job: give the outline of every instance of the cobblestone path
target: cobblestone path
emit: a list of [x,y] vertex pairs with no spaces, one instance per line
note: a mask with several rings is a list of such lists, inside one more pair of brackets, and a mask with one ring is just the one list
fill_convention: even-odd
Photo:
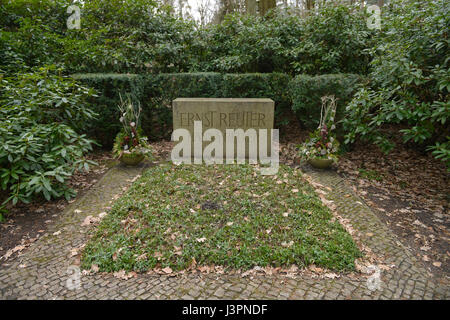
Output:
[[85,195],[70,205],[55,224],[50,227],[46,235],[39,239],[17,257],[0,265],[0,299],[449,299],[449,290],[448,286],[436,284],[416,259],[397,239],[395,235],[377,217],[352,191],[336,173],[328,171],[312,171],[307,173],[316,181],[333,189],[326,196],[336,204],[339,214],[350,221],[353,227],[363,235],[362,242],[377,255],[382,257],[386,264],[395,264],[394,268],[381,272],[381,283],[378,289],[370,291],[367,284],[367,278],[344,275],[334,279],[324,278],[314,278],[306,274],[288,278],[284,276],[256,276],[252,278],[235,275],[201,274],[188,274],[175,277],[148,275],[139,275],[124,281],[109,275],[81,275],[79,289],[69,290],[66,285],[69,277],[68,268],[76,263],[76,257],[71,257],[71,250],[82,245],[86,241],[88,228],[79,226],[88,215],[96,216],[102,212],[110,200],[137,175],[145,168],[131,168],[116,166],[109,170],[97,184]]

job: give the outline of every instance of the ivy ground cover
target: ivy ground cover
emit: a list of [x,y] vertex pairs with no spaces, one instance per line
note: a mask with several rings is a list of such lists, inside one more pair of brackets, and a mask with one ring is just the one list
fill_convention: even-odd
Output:
[[262,176],[254,166],[248,165],[177,165],[166,163],[149,168],[112,207],[109,213],[103,219],[85,248],[82,260],[83,267],[89,269],[93,265],[101,271],[109,272],[123,270],[144,271],[156,268],[169,268],[175,271],[183,270],[195,265],[223,266],[227,269],[248,269],[258,266],[287,267],[295,265],[301,268],[313,264],[337,271],[354,271],[354,262],[361,254],[351,237],[333,216],[330,210],[323,205],[313,189],[298,171],[283,165],[275,176]]

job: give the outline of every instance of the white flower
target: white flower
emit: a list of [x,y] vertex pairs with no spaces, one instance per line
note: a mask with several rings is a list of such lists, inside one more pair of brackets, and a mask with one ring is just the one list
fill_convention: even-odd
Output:
[[325,149],[321,151],[321,154],[324,155],[326,154],[326,150]]
[[124,150],[128,150],[129,146],[128,148],[128,145],[125,145],[124,148]]
[[119,121],[120,119],[120,122],[123,122],[124,118],[122,117],[120,117]]
[[335,125],[334,124],[331,126],[331,130],[334,130],[335,129]]
[[135,122],[131,122],[130,125],[132,127],[136,126],[135,125]]

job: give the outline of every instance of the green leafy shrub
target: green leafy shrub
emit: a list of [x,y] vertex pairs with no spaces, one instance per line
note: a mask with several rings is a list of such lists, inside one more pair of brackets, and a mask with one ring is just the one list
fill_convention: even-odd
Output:
[[92,149],[92,141],[79,134],[76,130],[81,130],[85,122],[91,120],[95,115],[86,105],[86,98],[93,94],[92,90],[78,85],[72,79],[58,75],[52,68],[41,68],[30,73],[20,74],[16,77],[7,77],[1,80],[0,119],[0,188],[7,191],[9,196],[5,201],[15,204],[19,201],[28,202],[36,195],[43,195],[47,200],[63,196],[69,199],[74,195],[73,191],[66,186],[65,182],[75,170],[88,169],[93,162],[84,160],[82,155]]
[[66,21],[68,16],[66,12],[68,6],[73,4],[74,0],[3,0],[0,4],[0,25],[4,27],[7,31],[12,31],[20,29],[21,21],[24,19],[37,19],[42,21],[57,33],[61,33],[66,27]]
[[322,103],[321,98],[328,95],[335,95],[338,105],[336,119],[342,119],[345,111],[344,107],[351,99],[353,95],[357,90],[359,84],[363,81],[363,77],[353,74],[331,74],[327,75],[314,76],[306,75],[298,75],[289,83],[289,90],[292,101],[292,109],[302,124],[309,129],[316,129],[320,118],[320,112]]
[[[65,26],[67,17],[66,11],[69,1],[65,0],[58,0],[54,1],[44,0],[22,0],[16,1],[8,0],[0,5],[0,40],[7,51],[0,55],[5,55],[11,59],[0,60],[0,69],[8,71],[16,72],[26,67],[31,67],[55,64],[61,64],[63,51],[64,31],[68,28]],[[20,59],[20,69],[17,68],[17,63]],[[16,57],[12,61],[11,57]]]
[[213,71],[227,73],[236,73],[259,72],[263,73],[280,72],[291,74],[305,73],[310,74],[343,73],[367,73],[371,56],[364,50],[371,47],[373,36],[375,32],[368,29],[366,23],[366,15],[361,8],[342,3],[340,4],[323,4],[316,14],[308,15],[304,18],[294,14],[289,14],[282,10],[275,10],[264,17],[249,15],[229,15],[220,25],[213,25],[205,30],[206,52],[205,58],[200,70]]
[[50,27],[40,19],[25,18],[20,21],[20,28],[14,32],[10,32],[10,45],[17,54],[20,54],[26,65],[30,67],[40,66],[54,64],[58,64],[62,53],[62,48],[61,43],[62,39],[60,35],[52,31]]
[[25,69],[25,64],[24,57],[12,46],[11,42],[14,34],[10,32],[4,32],[0,31],[0,74],[7,73],[11,74],[15,72]]
[[269,73],[278,72],[292,75],[300,72],[314,74],[367,72],[370,58],[366,50],[372,46],[373,32],[367,28],[364,10],[344,4],[323,5],[317,14],[301,17],[278,9],[263,17],[248,15],[230,15],[220,24],[200,28],[192,22],[171,14],[168,8],[152,0],[94,0],[78,2],[82,12],[81,30],[67,30],[67,6],[73,3],[69,0],[5,0],[0,5],[0,25],[5,25],[4,30],[16,34],[14,43],[32,65],[39,65],[39,60],[43,63],[64,64],[70,73],[94,73],[105,72],[128,73],[166,73],[207,72],[234,73]]
[[300,42],[302,31],[301,19],[296,15],[289,16],[275,10],[272,16],[261,17],[252,15],[228,15],[221,24],[211,26],[205,30],[206,44],[205,57],[201,70],[215,71],[224,73],[287,72],[291,71],[290,64],[292,60],[284,49],[293,47]]
[[292,66],[295,73],[318,74],[350,73],[365,74],[369,71],[369,64],[371,57],[366,49],[371,48],[373,44],[373,37],[376,31],[368,29],[366,24],[367,18],[365,12],[359,5],[337,4],[332,3],[321,6],[317,13],[308,15],[302,22],[302,34],[300,40],[295,47],[288,49],[293,61]]
[[115,0],[94,0],[85,2],[82,6],[82,25],[80,30],[66,30],[66,36],[62,42],[64,49],[61,59],[68,67],[71,72],[102,72],[133,73],[186,72],[197,59],[198,36],[193,23],[182,19],[169,13],[166,9],[158,6],[156,1],[150,0],[135,0],[131,1]]
[[374,143],[387,152],[395,146],[393,140],[382,131],[386,125],[395,124],[404,127],[400,131],[404,142],[411,142],[433,151],[434,155],[450,165],[449,150],[449,130],[446,119],[450,116],[449,94],[450,90],[450,64],[448,34],[450,19],[448,0],[432,0],[425,2],[417,0],[403,1],[393,0],[383,10],[383,30],[379,35],[377,45],[373,49],[372,71],[370,75],[370,83],[359,91],[347,107],[347,116],[343,124],[347,132],[345,143],[352,143],[358,138]]
[[[19,51],[24,53],[31,66],[47,64],[63,64],[70,73],[80,72],[180,72],[187,71],[201,55],[197,49],[202,41],[192,22],[184,21],[153,0],[93,0],[73,3],[73,0],[5,0],[0,3],[0,25],[7,31],[14,34],[14,41]],[[79,5],[82,13],[81,29],[68,30],[66,23],[68,18],[67,7],[73,4]]]

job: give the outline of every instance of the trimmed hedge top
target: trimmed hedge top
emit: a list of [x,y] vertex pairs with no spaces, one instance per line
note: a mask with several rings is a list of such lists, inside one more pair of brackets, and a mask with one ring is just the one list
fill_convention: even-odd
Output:
[[316,113],[320,113],[321,96],[333,94],[341,101],[340,106],[350,98],[361,79],[358,75],[345,74],[318,76],[310,76],[302,75],[292,78],[288,74],[276,73],[259,73],[233,74],[207,73],[182,73],[150,74],[139,75],[135,74],[76,74],[72,77],[98,90],[98,96],[92,99],[95,111],[101,115],[91,126],[90,134],[106,147],[110,147],[115,135],[120,128],[118,111],[116,107],[119,101],[119,95],[130,95],[133,100],[142,106],[142,126],[146,135],[153,139],[169,138],[172,131],[172,117],[171,104],[174,99],[180,97],[257,98],[270,98],[275,101],[275,118],[277,127],[284,124],[281,114],[292,109],[300,121],[307,126],[311,126],[316,118]]
[[315,129],[319,123],[321,106],[321,96],[333,95],[338,99],[337,120],[342,119],[345,112],[344,106],[350,101],[359,85],[364,80],[361,76],[354,74],[328,74],[326,75],[311,76],[309,75],[298,75],[289,83],[289,90],[291,97],[292,105],[292,109],[304,125],[310,129]]

